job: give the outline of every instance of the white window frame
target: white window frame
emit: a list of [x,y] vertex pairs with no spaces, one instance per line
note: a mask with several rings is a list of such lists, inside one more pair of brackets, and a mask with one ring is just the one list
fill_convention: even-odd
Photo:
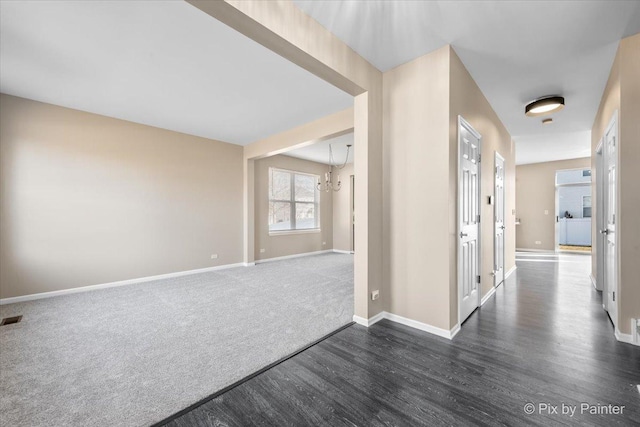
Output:
[[[308,233],[318,233],[321,231],[320,214],[320,191],[314,186],[314,202],[304,202],[295,200],[295,176],[300,175],[314,177],[314,182],[318,182],[320,177],[314,174],[292,170],[283,169],[281,168],[269,167],[268,172],[268,200],[269,206],[272,202],[289,203],[290,207],[290,220],[291,228],[283,230],[270,230],[269,218],[267,221],[267,226],[269,229],[269,235],[303,234]],[[272,192],[271,190],[272,180],[272,176],[274,171],[290,174],[290,194],[289,199],[271,199]],[[297,229],[296,218],[296,203],[308,204],[313,203],[315,216],[315,227],[311,228]]]

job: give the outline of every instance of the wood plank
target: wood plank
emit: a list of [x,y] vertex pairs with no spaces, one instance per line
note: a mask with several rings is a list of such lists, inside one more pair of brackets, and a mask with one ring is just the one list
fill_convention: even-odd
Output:
[[[568,262],[521,262],[517,272],[498,288],[495,296],[469,318],[456,338],[451,341],[384,320],[369,328],[353,325],[169,423],[170,426],[290,426],[317,425],[338,426],[519,425],[640,425],[640,397],[636,388],[640,381],[640,348],[616,341],[607,314],[602,309],[602,295],[591,286],[587,273],[589,259],[577,255]],[[573,417],[561,414],[524,414],[523,406],[528,403],[579,406]],[[625,405],[623,415],[602,415],[580,414],[579,404],[583,403]]]

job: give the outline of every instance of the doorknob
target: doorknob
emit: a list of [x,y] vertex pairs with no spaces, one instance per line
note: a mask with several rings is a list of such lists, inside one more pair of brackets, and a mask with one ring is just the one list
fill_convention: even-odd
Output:
[[606,235],[608,235],[610,232],[610,230],[606,229],[602,230],[599,230],[600,233]]
[[506,227],[504,226],[500,226],[500,227],[503,231]]
[[466,233],[460,232],[460,238],[462,238],[468,236],[468,234]]

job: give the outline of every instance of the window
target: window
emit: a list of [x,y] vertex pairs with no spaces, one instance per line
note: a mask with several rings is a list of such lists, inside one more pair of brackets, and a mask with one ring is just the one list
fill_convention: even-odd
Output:
[[319,229],[319,193],[316,186],[319,176],[298,172],[269,168],[269,231],[274,232],[296,230],[310,230]]
[[593,216],[592,215],[592,213],[591,196],[589,195],[585,196],[582,196],[582,207],[583,217],[585,218]]

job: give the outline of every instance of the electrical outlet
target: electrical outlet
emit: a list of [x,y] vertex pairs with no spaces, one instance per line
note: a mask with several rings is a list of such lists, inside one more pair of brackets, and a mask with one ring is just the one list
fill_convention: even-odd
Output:
[[211,257],[211,259],[218,259],[218,254],[212,254]]
[[549,210],[544,210],[544,214],[547,215],[549,214]]
[[263,248],[261,248],[260,251],[260,253],[264,253],[267,251]]
[[371,292],[371,299],[375,301],[376,300],[379,298],[379,290],[376,290]]
[[535,241],[536,246],[537,245],[541,245],[541,241]]
[[322,244],[323,246],[326,245],[326,242],[323,241]]

